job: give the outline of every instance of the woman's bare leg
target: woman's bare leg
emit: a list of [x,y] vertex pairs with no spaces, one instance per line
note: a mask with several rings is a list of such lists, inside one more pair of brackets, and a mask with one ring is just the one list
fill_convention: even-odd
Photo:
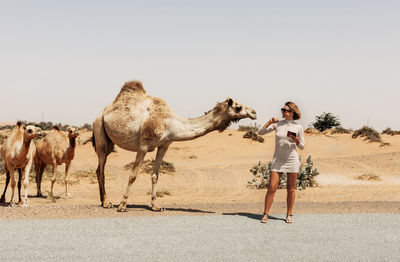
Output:
[[280,177],[283,174],[281,173],[271,171],[270,174],[270,179],[267,192],[265,197],[264,214],[268,215],[274,198],[274,195],[277,189],[278,189]]
[[296,182],[298,173],[288,173],[287,176],[287,213],[286,215],[287,217],[290,221],[291,223],[291,217],[293,210],[295,198]]

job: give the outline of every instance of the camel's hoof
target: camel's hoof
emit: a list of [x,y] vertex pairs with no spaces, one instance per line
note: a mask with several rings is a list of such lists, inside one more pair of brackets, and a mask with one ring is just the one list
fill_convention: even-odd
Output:
[[164,208],[157,206],[152,206],[152,211],[158,212],[162,212],[165,211],[165,208]]
[[23,203],[22,206],[23,208],[27,208],[29,206],[27,202]]
[[71,198],[72,197],[70,193],[66,193],[65,196],[67,198]]
[[14,208],[16,205],[14,202],[12,202],[9,204],[9,208],[10,207]]
[[1,198],[0,201],[0,203],[5,203],[5,198]]
[[127,209],[126,205],[122,204],[120,204],[117,210],[119,212],[127,212]]
[[43,197],[42,193],[37,193],[37,197]]
[[19,207],[24,205],[23,201],[19,201],[17,205],[18,207],[19,205]]

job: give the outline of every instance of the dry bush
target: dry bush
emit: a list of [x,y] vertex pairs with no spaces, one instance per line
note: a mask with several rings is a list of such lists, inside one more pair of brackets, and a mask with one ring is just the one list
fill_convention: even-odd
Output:
[[252,130],[251,130],[247,132],[243,135],[243,138],[246,138],[251,139],[255,141],[257,141],[261,143],[264,143],[264,139],[263,137],[258,135],[258,133]]
[[349,134],[353,131],[350,129],[346,129],[341,126],[334,128],[331,132],[331,134]]
[[396,135],[400,135],[400,131],[397,131],[393,130],[389,127],[382,131],[382,134],[385,134],[393,136]]
[[0,157],[0,175],[4,174],[6,171],[5,167],[5,163],[3,159]]
[[355,177],[359,180],[370,181],[379,181],[382,179],[379,176],[371,174],[365,174]]
[[352,136],[354,139],[358,137],[358,136],[363,137],[364,137],[364,141],[375,142],[383,143],[382,142],[381,137],[379,133],[380,132],[378,132],[372,128],[371,127],[363,126],[361,129],[355,130]]
[[[139,168],[139,172],[144,172],[148,174],[152,174],[154,169],[154,165],[155,161],[153,160],[145,160],[144,162],[143,160]],[[159,169],[159,173],[166,174],[172,174],[176,171],[174,166],[173,163],[165,161],[162,161],[162,162]],[[134,164],[134,162],[129,163],[124,166],[125,169],[130,170],[133,168]]]
[[258,125],[255,123],[254,125],[242,126],[244,125],[239,125],[238,130],[238,131],[249,132],[247,131],[252,131],[256,133],[258,133],[259,129],[260,129],[260,125]]

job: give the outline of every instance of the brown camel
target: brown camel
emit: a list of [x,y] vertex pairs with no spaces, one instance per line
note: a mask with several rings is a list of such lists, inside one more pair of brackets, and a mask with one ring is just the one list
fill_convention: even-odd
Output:
[[[36,150],[34,142],[32,140],[39,135],[41,135],[41,129],[30,125],[26,126],[19,122],[18,122],[11,132],[10,135],[1,147],[1,155],[5,163],[6,173],[7,177],[4,192],[1,198],[1,202],[5,202],[5,195],[9,181],[11,180],[12,194],[10,202],[10,206],[15,206],[15,186],[16,184],[14,176],[15,169],[19,169],[20,177],[19,181],[24,180],[23,181],[24,189],[24,199],[23,204],[20,196],[19,203],[24,205],[22,206],[28,206],[28,196],[29,174]],[[21,183],[19,182],[19,190]]]
[[163,158],[170,144],[175,141],[192,140],[215,130],[223,131],[233,122],[246,118],[256,119],[256,113],[252,108],[244,106],[230,98],[223,102],[219,103],[211,110],[201,117],[194,119],[184,119],[176,115],[169,107],[164,100],[147,95],[140,81],[132,81],[124,84],[120,92],[113,102],[104,109],[102,113],[93,123],[93,144],[98,157],[98,165],[97,172],[100,194],[101,206],[111,208],[112,204],[107,202],[105,189],[104,170],[107,157],[113,150],[115,144],[126,150],[137,152],[132,173],[129,177],[129,182],[117,211],[126,211],[126,207],[129,191],[138,174],[138,167],[144,158],[146,153],[158,148],[155,161],[153,173],[151,177],[152,183],[152,191],[151,204],[154,211],[163,210],[156,202],[156,184],[158,180],[158,171]]
[[51,191],[49,196],[53,197],[53,189],[56,178],[55,174],[57,166],[65,163],[65,175],[64,179],[65,185],[65,191],[66,197],[70,197],[70,194],[68,190],[69,176],[69,168],[74,157],[76,142],[76,138],[79,134],[78,129],[71,127],[67,127],[67,135],[60,131],[58,127],[53,127],[51,131],[42,139],[37,143],[36,150],[36,155],[34,159],[36,175],[37,193],[38,197],[42,196],[41,189],[41,183],[44,170],[47,165],[51,165],[52,169]]

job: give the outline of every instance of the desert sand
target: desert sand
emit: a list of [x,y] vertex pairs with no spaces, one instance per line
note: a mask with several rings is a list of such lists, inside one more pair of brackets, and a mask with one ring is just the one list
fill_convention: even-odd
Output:
[[[254,177],[248,170],[259,162],[266,163],[272,159],[274,148],[274,134],[269,134],[264,136],[266,142],[262,143],[242,138],[243,132],[228,129],[223,132],[213,132],[195,140],[184,142],[176,142],[171,145],[164,159],[174,164],[176,172],[172,174],[161,174],[156,189],[167,191],[171,194],[157,199],[158,203],[168,209],[161,213],[149,211],[151,183],[150,175],[145,173],[139,175],[131,190],[128,201],[128,213],[117,213],[116,208],[108,210],[100,207],[99,193],[96,174],[97,158],[91,143],[81,144],[91,136],[91,132],[82,132],[76,150],[75,158],[72,163],[71,172],[72,185],[70,189],[72,197],[67,199],[64,195],[64,184],[63,179],[64,165],[58,166],[57,172],[61,173],[54,189],[59,198],[54,202],[46,198],[36,198],[36,186],[32,172],[29,189],[29,208],[18,207],[12,208],[3,203],[0,207],[0,219],[27,218],[126,216],[139,215],[163,215],[236,212],[261,213],[266,189],[261,190],[249,188],[246,183]],[[391,144],[382,147],[379,143],[369,143],[360,138],[352,139],[350,134],[305,134],[306,148],[298,151],[303,163],[310,154],[321,173],[315,178],[320,186],[296,192],[295,213],[320,212],[324,213],[359,212],[391,212],[400,213],[400,136],[382,136],[382,140]],[[106,167],[106,190],[109,200],[115,205],[119,204],[128,182],[129,171],[123,167],[134,160],[136,154],[116,147],[116,152],[109,155]],[[282,189],[276,193],[272,212],[285,212],[286,191]],[[45,173],[42,185],[42,192],[46,195],[50,188],[50,182]],[[357,178],[362,175],[375,175],[379,180],[361,180]],[[0,190],[4,188],[5,176],[3,173],[0,177]],[[147,153],[146,159],[154,159],[155,152]],[[10,200],[10,187],[6,196],[6,201]]]

